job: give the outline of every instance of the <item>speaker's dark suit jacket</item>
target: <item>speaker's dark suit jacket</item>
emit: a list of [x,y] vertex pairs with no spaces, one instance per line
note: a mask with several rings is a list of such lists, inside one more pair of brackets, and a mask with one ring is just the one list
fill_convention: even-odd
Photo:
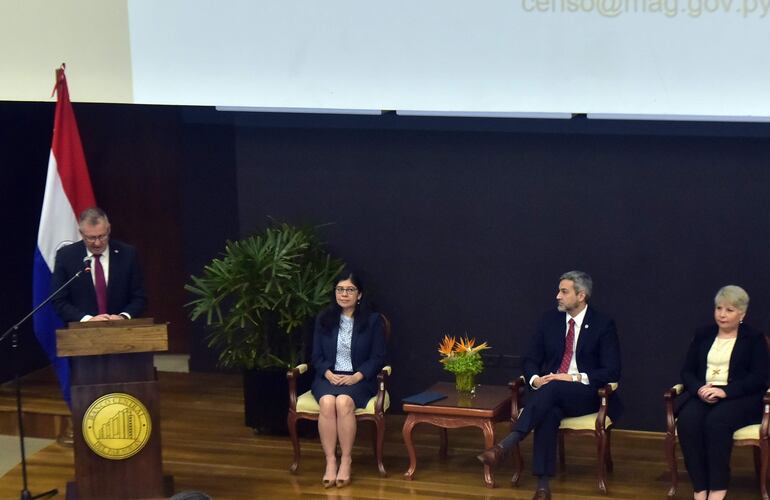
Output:
[[[109,314],[127,313],[133,318],[139,317],[144,312],[147,301],[135,248],[130,245],[111,239],[109,243],[109,264],[107,289]],[[65,322],[80,321],[84,315],[97,315],[98,311],[95,289],[92,276],[88,273],[84,273],[54,298],[53,305],[61,319]],[[52,280],[52,290],[55,290],[79,271],[85,267],[83,260],[88,253],[82,240],[62,248],[57,252]]]

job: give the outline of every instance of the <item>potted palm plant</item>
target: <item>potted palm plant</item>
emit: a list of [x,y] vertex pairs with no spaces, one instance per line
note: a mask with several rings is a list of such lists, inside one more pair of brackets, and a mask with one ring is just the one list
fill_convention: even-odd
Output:
[[243,370],[246,424],[259,432],[282,432],[285,428],[285,420],[288,409],[286,371],[305,358],[312,329],[312,319],[329,303],[334,280],[345,264],[325,252],[314,227],[300,227],[277,222],[262,232],[234,242],[227,241],[223,254],[206,265],[200,275],[191,277],[191,282],[184,287],[195,298],[187,304],[191,320],[206,319],[208,345],[219,352],[219,365],[224,368]]

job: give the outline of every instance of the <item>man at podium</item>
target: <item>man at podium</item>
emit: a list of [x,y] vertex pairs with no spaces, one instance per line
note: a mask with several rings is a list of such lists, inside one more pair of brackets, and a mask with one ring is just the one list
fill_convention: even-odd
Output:
[[78,272],[84,269],[91,271],[81,275],[53,299],[54,308],[64,322],[116,320],[136,318],[143,313],[147,301],[142,277],[134,247],[116,240],[110,240],[110,224],[106,213],[101,208],[93,207],[82,211],[79,220],[79,229],[82,240],[57,250],[51,286],[55,290]]

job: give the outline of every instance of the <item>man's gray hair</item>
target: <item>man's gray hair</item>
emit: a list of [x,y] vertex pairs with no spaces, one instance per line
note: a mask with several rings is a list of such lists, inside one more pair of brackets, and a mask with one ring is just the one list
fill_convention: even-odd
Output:
[[719,289],[714,299],[715,306],[719,305],[720,302],[724,301],[744,313],[746,312],[749,304],[749,295],[744,289],[736,285],[728,285]]
[[80,214],[79,221],[79,225],[83,225],[86,224],[90,226],[98,225],[102,221],[109,225],[109,221],[106,212],[102,209],[98,207],[91,207],[86,209]]
[[585,294],[586,301],[589,299],[592,293],[593,283],[592,278],[586,272],[575,270],[564,273],[560,278],[560,280],[571,280],[574,284],[574,288],[576,293],[584,292]]

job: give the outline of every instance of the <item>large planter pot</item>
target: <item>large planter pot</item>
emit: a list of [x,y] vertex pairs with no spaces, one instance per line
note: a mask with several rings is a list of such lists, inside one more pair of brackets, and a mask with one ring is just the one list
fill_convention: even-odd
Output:
[[243,379],[245,425],[252,428],[258,434],[273,434],[288,435],[286,420],[288,409],[288,384],[285,370],[277,369],[267,369],[263,370],[244,370]]
[[[288,409],[288,381],[286,375],[286,370],[277,369],[251,370],[243,370],[243,379],[245,425],[252,428],[256,434],[281,435],[288,435],[287,421]],[[302,437],[317,437],[317,423],[309,421],[301,421],[297,423],[297,434]],[[310,389],[311,376],[299,377],[297,390],[300,395]]]

